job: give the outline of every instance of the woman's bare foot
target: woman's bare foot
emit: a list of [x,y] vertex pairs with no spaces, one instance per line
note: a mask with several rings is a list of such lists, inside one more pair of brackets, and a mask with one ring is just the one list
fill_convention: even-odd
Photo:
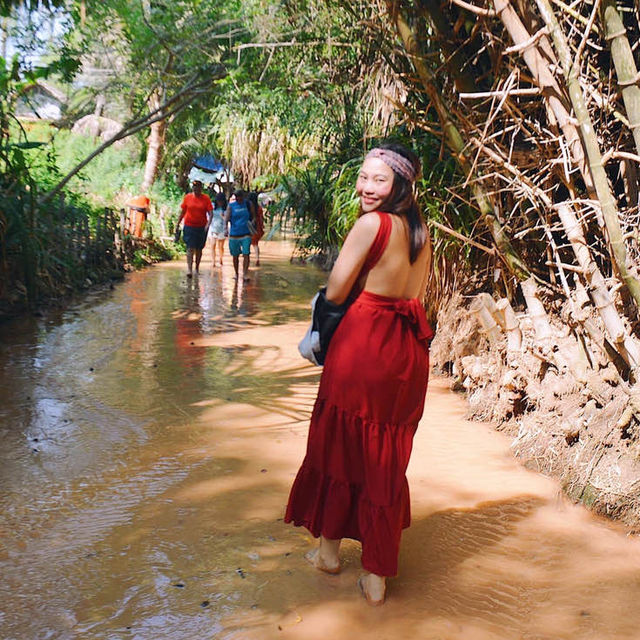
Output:
[[322,556],[321,557],[320,548],[316,548],[306,553],[304,557],[313,567],[328,574],[335,575],[339,573],[341,569],[339,559],[327,559]]
[[373,606],[379,606],[385,603],[386,585],[386,579],[387,578],[370,573],[368,573],[360,577],[357,582],[359,588],[367,603]]

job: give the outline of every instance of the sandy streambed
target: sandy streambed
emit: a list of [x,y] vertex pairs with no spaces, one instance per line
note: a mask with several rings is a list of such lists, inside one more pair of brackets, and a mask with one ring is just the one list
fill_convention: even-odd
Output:
[[289,263],[285,246],[275,243],[265,245],[263,264],[248,285],[235,287],[228,265],[188,284],[180,264],[163,265],[132,276],[112,293],[90,299],[58,316],[2,328],[0,495],[0,637],[9,638],[269,639],[274,638],[416,638],[462,640],[639,638],[640,544],[624,530],[565,502],[555,482],[521,468],[509,453],[509,441],[486,424],[466,422],[464,400],[448,391],[445,380],[432,380],[409,471],[414,522],[403,538],[399,577],[389,582],[389,602],[379,610],[367,607],[354,586],[360,572],[358,544],[344,544],[342,574],[334,577],[315,572],[301,557],[314,542],[306,531],[282,524],[288,490],[304,453],[306,429],[320,372],[300,359],[295,346],[305,327],[308,299],[323,275]]

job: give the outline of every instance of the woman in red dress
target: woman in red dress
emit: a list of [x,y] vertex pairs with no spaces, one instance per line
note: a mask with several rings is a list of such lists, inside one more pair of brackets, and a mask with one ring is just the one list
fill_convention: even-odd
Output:
[[330,342],[310,425],[306,455],[291,491],[284,521],[304,526],[319,540],[319,546],[305,556],[315,568],[332,574],[340,571],[339,548],[342,537],[357,539],[362,543],[362,565],[367,572],[357,583],[369,604],[384,603],[387,577],[396,575],[401,531],[410,524],[409,492],[406,475],[414,433],[422,416],[428,376],[428,346],[433,335],[422,305],[431,264],[431,242],[414,196],[413,185],[421,167],[416,155],[400,145],[387,144],[368,152],[356,183],[361,209],[360,216],[345,241],[327,284],[327,299],[339,305],[350,297],[353,301]]

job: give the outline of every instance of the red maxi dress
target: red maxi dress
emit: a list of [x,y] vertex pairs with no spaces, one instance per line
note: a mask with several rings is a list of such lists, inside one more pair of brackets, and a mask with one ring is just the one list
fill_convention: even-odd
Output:
[[[433,335],[420,300],[392,298],[362,291],[354,300],[334,334],[327,353],[310,425],[306,455],[292,487],[284,521],[306,527],[314,537],[323,536],[328,539],[351,538],[362,542],[362,565],[365,570],[381,576],[396,576],[401,531],[410,525],[410,502],[406,471],[412,448],[413,437],[422,414],[428,379],[428,346]],[[362,271],[366,273],[376,264],[386,248],[392,225],[389,215],[379,213],[381,224]]]

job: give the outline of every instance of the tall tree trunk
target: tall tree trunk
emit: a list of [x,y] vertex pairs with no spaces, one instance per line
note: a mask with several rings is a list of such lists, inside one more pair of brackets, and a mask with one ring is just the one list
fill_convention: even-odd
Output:
[[[147,139],[147,153],[143,178],[141,189],[142,193],[147,193],[155,181],[158,169],[164,148],[165,135],[167,126],[167,119],[162,119],[150,125],[150,133]],[[162,102],[158,92],[154,92],[149,101],[151,111],[158,109]]]
[[476,88],[475,79],[466,66],[465,52],[459,44],[448,19],[444,16],[439,0],[420,0],[419,5],[426,17],[432,25],[438,36],[438,41],[445,55],[445,63],[454,80],[458,92],[473,92]]

